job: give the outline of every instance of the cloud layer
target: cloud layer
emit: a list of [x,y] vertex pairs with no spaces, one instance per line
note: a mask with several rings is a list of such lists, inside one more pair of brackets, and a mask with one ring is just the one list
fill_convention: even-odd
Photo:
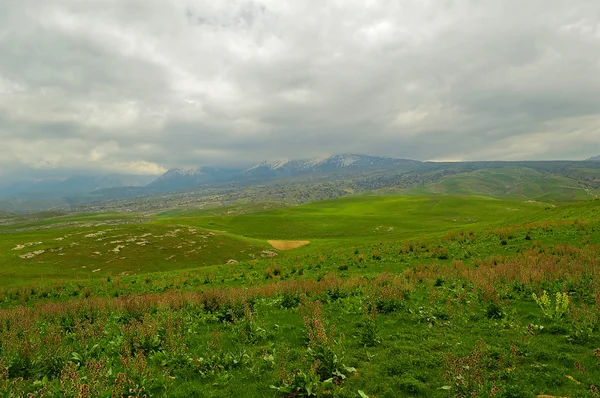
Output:
[[22,0],[5,4],[0,18],[0,180],[28,173],[88,171],[136,173],[157,173],[172,166],[239,165],[275,158],[296,158],[350,152],[421,159],[576,159],[600,154],[600,3],[596,0],[378,0],[292,1],[269,0],[216,2],[207,0],[106,0],[101,2]]

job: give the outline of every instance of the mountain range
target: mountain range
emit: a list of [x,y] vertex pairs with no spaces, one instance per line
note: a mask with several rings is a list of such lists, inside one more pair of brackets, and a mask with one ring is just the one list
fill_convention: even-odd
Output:
[[172,168],[146,187],[163,191],[189,188],[209,183],[230,182],[234,183],[263,181],[272,179],[292,177],[311,174],[336,173],[349,173],[361,170],[366,171],[377,169],[392,168],[396,166],[417,165],[418,161],[393,158],[351,154],[344,154],[318,158],[299,160],[277,160],[265,161],[246,169],[223,169],[207,167],[197,168]]
[[302,184],[306,186],[327,181],[352,181],[350,192],[378,189],[425,189],[431,192],[447,192],[441,187],[455,184],[467,185],[455,191],[459,193],[498,195],[497,189],[490,191],[489,184],[502,186],[503,182],[498,179],[498,170],[503,170],[502,174],[508,188],[515,181],[521,181],[534,178],[538,185],[553,178],[565,187],[573,185],[580,189],[600,189],[600,155],[583,161],[463,162],[424,162],[413,160],[352,154],[341,154],[321,158],[265,161],[245,169],[208,167],[190,168],[173,168],[159,176],[115,175],[74,177],[65,179],[15,183],[0,187],[0,210],[11,211],[28,211],[54,208],[67,209],[74,206],[146,196],[163,195],[170,193],[204,191],[211,189],[237,189],[276,184]]
[[21,181],[0,187],[0,209],[16,210],[20,207],[29,210],[40,208],[49,208],[118,199],[176,191],[194,189],[212,184],[230,183],[235,184],[251,184],[271,179],[296,176],[304,174],[329,172],[347,170],[353,171],[387,167],[403,164],[413,164],[418,162],[391,158],[360,155],[336,155],[329,157],[301,160],[266,161],[246,169],[208,167],[192,168],[172,168],[160,176],[121,175],[77,176],[64,179],[56,179],[36,181]]
[[84,193],[110,188],[123,187],[139,187],[147,185],[154,180],[157,176],[135,175],[111,174],[113,175],[87,176],[77,176],[64,179],[55,179],[36,181],[21,181],[4,186],[0,186],[0,197],[47,198],[51,198],[74,195]]

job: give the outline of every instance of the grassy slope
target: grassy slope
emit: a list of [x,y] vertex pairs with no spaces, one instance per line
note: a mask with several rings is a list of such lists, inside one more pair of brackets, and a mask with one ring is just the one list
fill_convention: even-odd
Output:
[[0,233],[7,233],[34,230],[60,228],[68,226],[86,226],[116,223],[133,222],[141,221],[142,219],[139,215],[128,213],[96,213],[74,214],[67,215],[57,212],[43,212],[24,215],[13,215],[0,225]]
[[[60,292],[60,300],[87,292],[99,296],[116,297],[133,292],[182,291],[195,292],[213,287],[218,291],[227,287],[272,286],[292,281],[327,281],[325,274],[334,273],[344,281],[354,275],[375,283],[365,290],[345,290],[332,283],[322,294],[313,296],[325,304],[322,317],[328,329],[332,325],[346,336],[340,346],[345,347],[344,363],[359,369],[335,393],[341,397],[357,397],[359,389],[372,397],[449,397],[458,395],[442,388],[453,385],[453,379],[445,377],[442,362],[454,355],[466,361],[471,368],[482,366],[477,357],[468,357],[479,340],[484,340],[489,363],[480,369],[485,382],[500,385],[502,397],[533,397],[537,394],[577,397],[593,397],[588,387],[600,377],[593,354],[599,336],[597,326],[587,340],[571,339],[585,317],[569,317],[556,322],[547,319],[531,298],[531,293],[546,289],[551,292],[568,291],[576,309],[587,303],[587,314],[594,314],[593,272],[586,278],[553,278],[550,272],[537,281],[523,284],[510,281],[477,287],[498,268],[527,264],[532,268],[556,261],[558,266],[547,269],[560,273],[560,267],[579,262],[583,267],[597,263],[596,249],[600,243],[600,201],[590,202],[520,213],[512,220],[506,220],[503,213],[490,216],[493,228],[483,222],[467,224],[468,233],[445,233],[443,239],[431,234],[418,235],[399,241],[392,240],[379,244],[377,239],[324,252],[305,253],[298,259],[288,257],[184,271],[125,277],[117,281],[55,287],[53,291]],[[280,396],[268,385],[277,384],[280,371],[291,372],[297,368],[307,372],[311,365],[302,360],[307,354],[302,316],[296,309],[283,306],[285,296],[277,295],[256,300],[254,320],[262,330],[254,342],[239,343],[244,324],[218,322],[221,312],[201,312],[202,305],[176,307],[172,310],[159,307],[154,315],[145,311],[136,315],[134,301],[125,302],[130,309],[113,316],[104,324],[105,333],[94,340],[100,347],[90,358],[111,356],[115,340],[135,327],[148,356],[148,364],[156,373],[166,364],[177,378],[170,384],[168,396]],[[382,310],[376,319],[378,343],[371,347],[364,345],[365,316],[362,310],[370,296],[385,298],[392,279],[376,284],[383,271],[405,276],[408,269],[421,273],[412,283],[413,292],[392,311]],[[166,355],[154,350],[166,343],[152,334],[152,330],[179,325],[185,353],[214,360],[218,367],[215,373],[200,374],[201,366],[185,365],[171,345]],[[362,201],[338,207],[323,202],[301,209],[300,213],[310,218],[310,214],[325,215],[369,214]],[[452,262],[461,260],[473,268],[472,276],[464,279],[452,272]],[[397,209],[392,199],[371,198],[382,209]],[[215,338],[214,330],[219,330],[221,354],[216,356],[209,342]],[[76,339],[70,345],[83,356],[90,348]],[[528,324],[545,325],[543,332],[529,332]],[[435,250],[441,246],[447,250],[447,258],[436,257]],[[576,369],[575,361],[586,367],[587,376]],[[41,298],[32,293],[30,302],[44,302]],[[6,300],[18,300],[23,298],[14,292]],[[498,380],[491,381],[488,374],[498,372]],[[424,212],[423,202],[413,210]],[[490,386],[477,396],[487,396]],[[7,343],[6,356],[14,349]],[[279,275],[272,275],[275,267],[280,267]],[[227,357],[231,352],[239,362]],[[159,340],[144,340],[148,335]],[[483,268],[489,273],[475,273]],[[428,208],[436,213],[437,206]],[[288,209],[293,215],[297,208]]]
[[[87,279],[127,273],[143,273],[163,270],[182,269],[223,263],[231,259],[241,261],[264,255],[263,251],[271,248],[266,241],[270,239],[286,240],[303,239],[310,240],[311,244],[302,248],[279,254],[291,256],[347,246],[437,236],[451,230],[478,227],[543,211],[540,204],[482,198],[388,196],[384,197],[360,197],[318,202],[307,205],[270,209],[279,206],[273,204],[244,206],[218,210],[162,212],[153,222],[141,223],[138,216],[130,214],[103,214],[71,215],[46,218],[0,226],[0,231],[25,230],[25,232],[5,233],[0,244],[0,259],[3,265],[0,271],[0,284],[16,286],[29,283],[30,278],[61,279],[66,278]],[[25,260],[19,256],[41,250],[45,251]],[[22,249],[14,250],[18,245],[28,245]]]
[[[247,258],[251,255],[259,256],[269,246],[265,243],[184,226],[147,224],[138,215],[100,213],[51,217],[39,217],[33,220],[20,219],[13,223],[0,225],[0,263],[0,285],[9,286],[28,285],[33,281],[69,279],[89,279],[129,273],[142,273],[173,269],[179,269],[225,263],[233,256]],[[20,257],[29,254],[31,258]]]
[[[338,247],[350,244],[361,244],[435,235],[458,228],[476,227],[541,211],[545,205],[537,203],[530,203],[473,197],[422,197],[392,196],[374,197],[364,196],[316,202],[310,204],[240,215],[211,216],[208,211],[190,211],[177,214],[176,222],[204,228],[225,231],[242,236],[265,240],[270,239],[292,240],[305,239],[311,241],[311,248],[302,249],[309,250]],[[168,213],[158,218],[157,222],[172,223]]]
[[479,195],[520,200],[532,200],[556,202],[563,202],[588,200],[594,197],[597,192],[587,189],[580,183],[565,177],[547,174],[527,168],[519,168],[507,167],[499,169],[484,169],[448,177],[436,183],[411,191],[416,194],[470,195]]

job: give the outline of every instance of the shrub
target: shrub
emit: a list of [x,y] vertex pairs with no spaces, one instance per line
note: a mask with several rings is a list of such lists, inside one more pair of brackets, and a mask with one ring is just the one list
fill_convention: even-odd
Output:
[[455,396],[461,397],[474,396],[492,396],[496,394],[500,391],[500,387],[499,372],[495,369],[502,368],[503,358],[493,358],[489,353],[483,340],[478,340],[472,353],[463,356],[449,355],[444,358],[443,364],[445,373],[444,374],[444,379],[451,384],[444,388],[453,391]]
[[553,321],[557,321],[561,319],[569,307],[569,296],[565,293],[557,292],[553,303],[546,291],[544,290],[542,295],[538,297],[535,293],[532,293],[532,297],[541,309],[544,315],[549,319]]
[[326,322],[322,313],[322,306],[320,302],[316,301],[317,302],[304,304],[300,309],[304,322],[308,343],[308,353],[314,364],[316,364],[316,371],[322,381],[335,378],[336,382],[341,382],[347,374],[357,371],[353,368],[343,365],[344,354],[343,345],[344,335],[340,334],[339,338],[335,338],[335,326],[331,326],[328,334],[326,328]]
[[449,258],[449,252],[447,248],[441,247],[437,247],[439,248],[434,248],[432,257],[441,260],[445,260]]

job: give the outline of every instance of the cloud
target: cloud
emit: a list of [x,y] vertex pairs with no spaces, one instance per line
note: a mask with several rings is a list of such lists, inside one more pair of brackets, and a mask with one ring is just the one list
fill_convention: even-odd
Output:
[[121,172],[125,171],[131,174],[158,175],[164,173],[168,170],[154,163],[143,161],[134,161],[132,162],[124,162],[116,163],[115,171],[119,171]]
[[247,165],[264,159],[309,157],[337,153],[352,152],[422,159],[525,159],[583,158],[600,153],[600,58],[600,4],[594,0],[441,0],[361,0],[322,2],[313,1],[239,0],[228,2],[177,0],[109,0],[99,3],[70,0],[38,1],[12,2],[0,16],[0,166],[2,178],[46,171],[157,173],[170,166]]

